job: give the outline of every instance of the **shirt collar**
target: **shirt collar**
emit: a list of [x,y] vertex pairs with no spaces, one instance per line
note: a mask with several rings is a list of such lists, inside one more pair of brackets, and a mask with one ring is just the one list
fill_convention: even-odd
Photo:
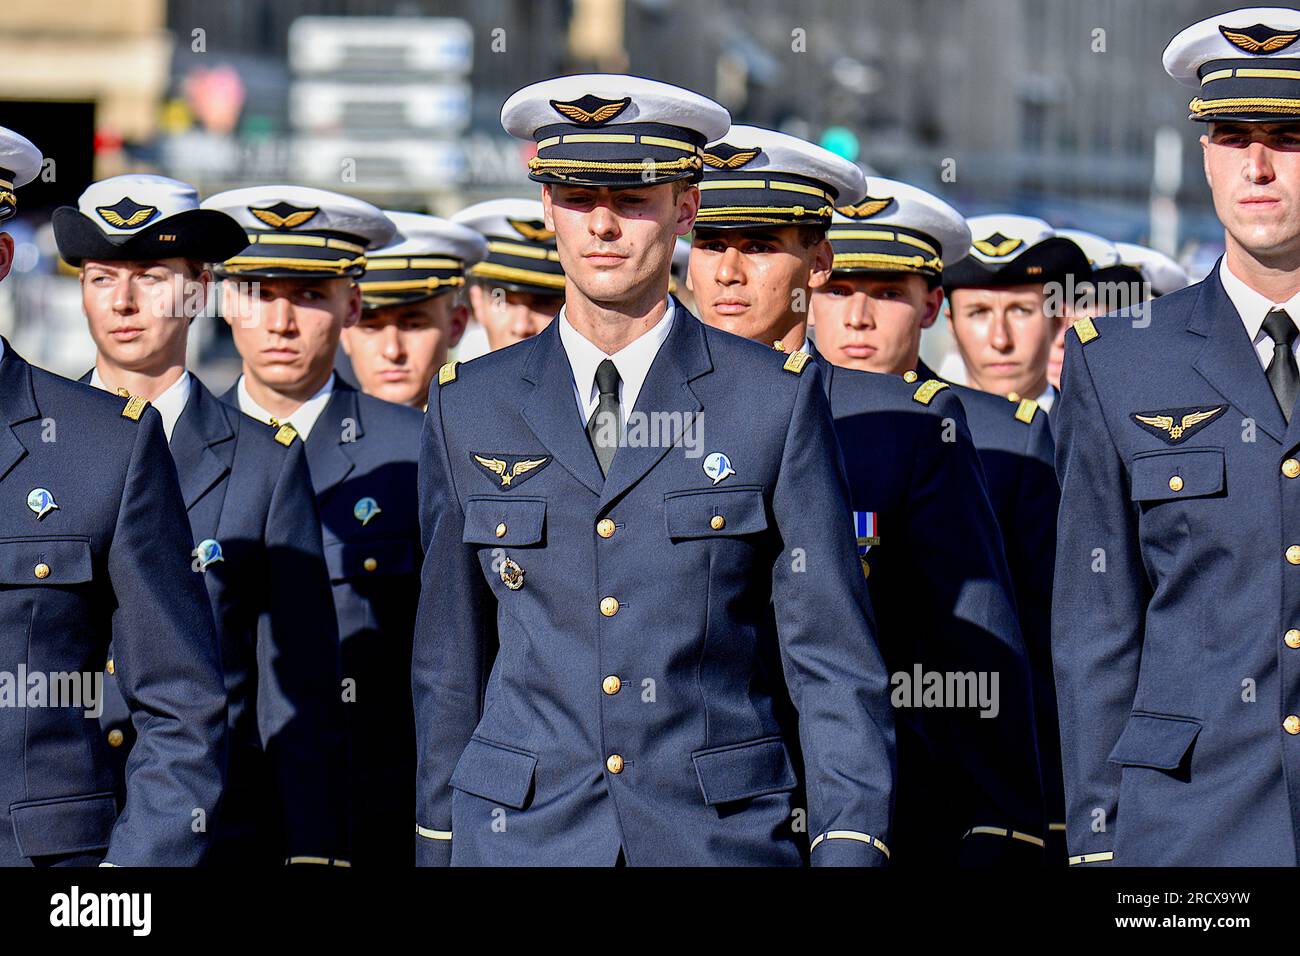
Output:
[[245,377],[241,375],[237,384],[237,400],[241,412],[270,425],[274,419],[282,425],[287,424],[294,428],[305,443],[311,431],[328,402],[335,384],[336,374],[332,372],[325,385],[290,414],[282,418],[278,418],[262,407],[253,399],[246,386]]
[[1262,325],[1269,313],[1277,309],[1284,309],[1300,328],[1300,291],[1283,303],[1275,303],[1249,286],[1232,272],[1225,256],[1220,260],[1219,274],[1226,293],[1236,309],[1252,342],[1256,341],[1262,333]]
[[[185,408],[189,398],[191,387],[189,371],[183,371],[181,376],[162,393],[149,402],[160,413],[167,441],[171,440],[175,425]],[[97,366],[92,369],[89,385],[108,392],[116,392],[100,377]]]
[[625,417],[632,408],[652,364],[660,348],[670,333],[675,316],[674,304],[670,298],[665,314],[658,323],[613,355],[608,355],[577,331],[568,320],[565,306],[561,310],[558,318],[560,338],[570,363],[580,410],[585,422],[599,397],[595,382],[596,367],[607,357],[614,362],[620,377],[621,403]]
[[1050,413],[1058,394],[1057,389],[1049,383],[1043,393],[1037,397],[1036,401],[1038,405],[1045,412]]

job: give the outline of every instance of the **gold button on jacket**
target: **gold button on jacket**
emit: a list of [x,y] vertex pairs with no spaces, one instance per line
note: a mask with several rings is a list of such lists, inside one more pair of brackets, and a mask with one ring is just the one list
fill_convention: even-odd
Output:
[[605,597],[600,603],[600,611],[602,615],[609,617],[614,616],[618,611],[620,606],[618,600],[613,597]]
[[618,693],[621,688],[621,681],[617,676],[611,675],[605,678],[602,685],[604,693],[608,695],[614,695]]
[[1294,715],[1290,715],[1285,718],[1283,724],[1284,728],[1289,734],[1293,735],[1300,734],[1300,717]]
[[620,754],[613,754],[607,758],[606,766],[609,771],[614,774],[620,774],[624,766],[624,761]]
[[600,520],[595,527],[598,535],[603,538],[609,538],[614,535],[616,528],[615,522],[610,519],[606,518]]
[[1282,463],[1281,470],[1286,477],[1293,479],[1300,475],[1300,461],[1294,458],[1289,458]]
[[43,579],[49,576],[51,570],[48,564],[42,562],[37,564],[34,568],[34,574],[36,578]]

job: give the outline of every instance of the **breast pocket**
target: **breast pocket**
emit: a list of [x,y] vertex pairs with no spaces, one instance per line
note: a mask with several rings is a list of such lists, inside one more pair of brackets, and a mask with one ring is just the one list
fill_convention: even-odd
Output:
[[665,513],[668,536],[674,541],[715,538],[733,538],[761,533],[768,528],[767,511],[762,486],[744,486],[720,490],[708,489],[671,492],[665,494]]
[[1174,450],[1146,452],[1135,456],[1131,464],[1131,499],[1145,506],[1163,502],[1217,496],[1223,496],[1225,489],[1225,456],[1222,448],[1187,448]]
[[19,586],[57,587],[89,583],[93,576],[93,566],[89,538],[77,536],[9,538],[0,539],[0,585]]
[[546,509],[546,500],[541,498],[519,498],[499,494],[498,496],[473,496],[466,500],[463,542],[468,544],[505,547],[524,547],[544,544]]

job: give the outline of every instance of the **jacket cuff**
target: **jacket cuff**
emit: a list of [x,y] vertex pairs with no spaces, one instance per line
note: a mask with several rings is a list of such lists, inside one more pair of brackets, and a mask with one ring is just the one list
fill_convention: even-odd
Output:
[[973,827],[964,834],[959,852],[959,865],[966,867],[1038,867],[1044,864],[1045,840],[1038,835],[1003,827],[983,825]]
[[1113,865],[1114,861],[1114,855],[1113,851],[1100,851],[1070,856],[1068,862],[1070,866],[1094,864]]
[[880,867],[887,864],[890,853],[888,847],[879,839],[865,832],[849,830],[829,830],[815,837],[811,843],[810,858],[811,865],[819,867]]
[[448,867],[451,861],[451,840],[452,834],[450,830],[437,830],[424,827],[416,823],[416,867]]

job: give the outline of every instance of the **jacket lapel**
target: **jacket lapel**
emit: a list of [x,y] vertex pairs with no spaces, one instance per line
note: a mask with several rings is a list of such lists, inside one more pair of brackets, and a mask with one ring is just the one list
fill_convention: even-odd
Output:
[[3,354],[0,358],[0,441],[0,479],[4,478],[15,465],[27,454],[27,450],[13,430],[12,425],[38,418],[40,413],[35,400],[30,367],[13,349],[6,339],[0,338],[3,343]]
[[342,426],[344,419],[350,419],[356,426],[348,430],[353,440],[360,440],[363,432],[356,390],[336,376],[335,384],[325,408],[312,428],[305,446],[313,485],[318,501],[323,503],[327,497],[355,468],[355,463],[344,440],[345,432]]
[[1223,287],[1216,267],[1202,284],[1188,331],[1204,338],[1205,343],[1192,365],[1216,391],[1253,421],[1262,430],[1281,443],[1288,429],[1285,420],[1236,309]]
[[187,510],[191,510],[204,495],[229,473],[234,451],[234,433],[218,402],[196,377],[192,375],[189,399],[173,430],[170,447],[176,465]]
[[[601,508],[611,503],[644,477],[672,447],[680,441],[685,427],[701,427],[692,420],[702,406],[689,386],[691,380],[713,370],[702,324],[679,304],[675,309],[674,326],[658,351],[640,391],[633,411],[645,414],[644,441],[622,445],[618,448],[601,492]],[[658,442],[656,437],[663,431],[652,417],[656,413],[668,413],[667,421],[671,429],[672,442]]]
[[521,411],[524,419],[549,454],[594,494],[600,495],[605,482],[582,422],[575,399],[572,370],[560,339],[557,319],[534,338],[531,352],[523,372],[523,379],[533,386],[525,392]]

